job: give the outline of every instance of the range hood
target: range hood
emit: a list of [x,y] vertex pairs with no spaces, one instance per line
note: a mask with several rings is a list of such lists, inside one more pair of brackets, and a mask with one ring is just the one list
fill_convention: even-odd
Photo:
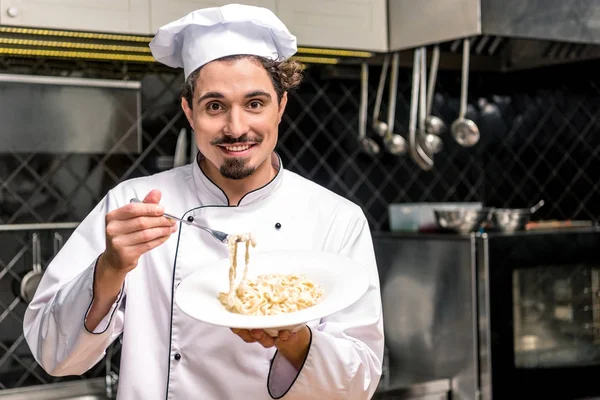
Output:
[[[389,50],[393,52],[411,49],[439,43],[443,52],[460,53],[462,38],[471,37],[472,69],[477,71],[479,58],[482,68],[489,69],[489,65],[496,65],[501,70],[506,71],[531,68],[562,63],[600,59],[600,2],[595,0],[388,0],[389,30]],[[490,57],[498,59],[492,63],[481,59]]]

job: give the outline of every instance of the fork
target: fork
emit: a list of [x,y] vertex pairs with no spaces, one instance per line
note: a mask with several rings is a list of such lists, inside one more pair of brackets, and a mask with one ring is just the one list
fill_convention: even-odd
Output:
[[[199,224],[186,220],[177,217],[168,213],[164,213],[163,216],[170,219],[179,221],[186,224],[197,228],[205,231],[212,235],[214,238],[223,243],[227,243],[228,241],[229,234],[216,230],[208,228]],[[132,203],[142,203],[142,201],[136,198],[133,198],[129,201]]]

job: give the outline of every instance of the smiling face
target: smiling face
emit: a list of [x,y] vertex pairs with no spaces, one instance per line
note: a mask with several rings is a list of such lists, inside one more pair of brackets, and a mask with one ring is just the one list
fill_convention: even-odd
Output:
[[226,178],[236,180],[247,178],[260,168],[271,168],[270,158],[277,142],[278,128],[288,97],[284,92],[279,102],[272,80],[267,71],[258,60],[248,57],[242,57],[231,60],[217,60],[203,66],[197,75],[191,108],[186,99],[182,98],[182,106],[189,122],[196,135],[196,142],[200,151],[207,161]]

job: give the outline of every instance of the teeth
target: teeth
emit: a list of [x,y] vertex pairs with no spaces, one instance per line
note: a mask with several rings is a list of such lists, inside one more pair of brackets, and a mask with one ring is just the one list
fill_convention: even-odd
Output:
[[239,152],[244,151],[250,148],[250,146],[249,145],[245,145],[241,146],[237,145],[239,146],[225,146],[226,150],[232,152]]

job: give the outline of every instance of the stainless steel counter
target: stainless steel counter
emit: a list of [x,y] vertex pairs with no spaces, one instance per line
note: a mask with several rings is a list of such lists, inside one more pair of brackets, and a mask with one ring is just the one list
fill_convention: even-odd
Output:
[[104,377],[86,380],[44,385],[38,385],[14,389],[0,391],[0,400],[110,400],[106,394]]

